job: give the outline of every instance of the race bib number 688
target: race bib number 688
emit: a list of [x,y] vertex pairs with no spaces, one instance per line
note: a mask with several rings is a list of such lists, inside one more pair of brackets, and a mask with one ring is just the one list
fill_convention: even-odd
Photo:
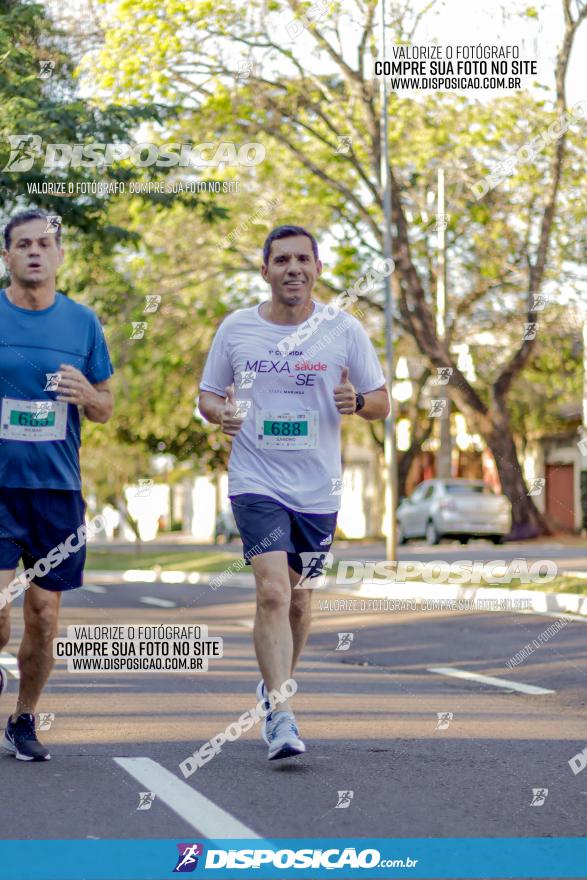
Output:
[[266,449],[283,449],[292,450],[316,448],[318,437],[318,411],[306,411],[299,413],[267,411],[259,411],[256,417],[256,442],[257,448]]

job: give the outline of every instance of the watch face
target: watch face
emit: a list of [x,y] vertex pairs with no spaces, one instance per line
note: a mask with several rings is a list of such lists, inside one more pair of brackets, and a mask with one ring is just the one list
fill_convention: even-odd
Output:
[[355,412],[357,412],[364,407],[365,403],[364,397],[362,394],[358,393],[356,395],[356,408]]

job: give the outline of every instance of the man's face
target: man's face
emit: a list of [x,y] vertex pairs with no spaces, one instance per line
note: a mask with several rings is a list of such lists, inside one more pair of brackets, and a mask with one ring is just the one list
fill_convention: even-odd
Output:
[[11,241],[9,250],[3,249],[3,258],[12,278],[22,286],[34,288],[49,282],[55,283],[56,272],[63,260],[63,249],[57,245],[55,232],[47,232],[48,225],[46,220],[36,219],[15,227],[11,231]]
[[294,306],[309,302],[314,285],[322,270],[322,263],[314,258],[311,241],[307,236],[299,235],[277,240],[272,242],[267,266],[262,264],[261,273],[263,277],[271,287],[273,297],[279,302],[285,305]]

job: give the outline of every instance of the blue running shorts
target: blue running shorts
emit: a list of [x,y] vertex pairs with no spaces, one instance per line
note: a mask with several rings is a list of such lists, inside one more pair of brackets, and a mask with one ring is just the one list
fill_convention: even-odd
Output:
[[[85,522],[85,503],[80,490],[67,490],[20,488],[0,488],[0,570],[15,570],[21,558],[25,569],[33,568],[38,561],[49,556],[48,565],[41,566],[41,570],[49,569],[46,574],[32,577],[32,581],[40,587],[52,591],[65,591],[82,586],[86,551],[86,540],[79,541],[76,532]],[[67,541],[67,549],[58,547]]]
[[244,557],[248,565],[250,557],[273,551],[281,550],[286,552],[289,566],[299,574],[304,573],[304,577],[317,577],[322,571],[336,531],[337,512],[316,514],[296,511],[288,508],[273,498],[261,494],[245,493],[230,497],[235,520],[243,543]]

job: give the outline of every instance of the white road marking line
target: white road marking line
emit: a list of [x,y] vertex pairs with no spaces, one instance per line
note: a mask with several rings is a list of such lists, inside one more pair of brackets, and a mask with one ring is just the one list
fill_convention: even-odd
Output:
[[440,674],[477,682],[523,693],[536,695],[541,694],[551,694],[556,691],[540,687],[523,683],[519,683],[508,680],[480,674],[452,667],[438,667],[436,668],[427,668],[429,672]]
[[198,832],[209,839],[236,838],[264,839],[171,772],[148,757],[122,757],[113,759],[116,763],[137,780],[147,790],[152,792],[181,818],[191,825]]
[[84,585],[83,588],[84,590],[95,593],[100,593],[102,594],[107,592],[106,588],[102,586],[98,585]]
[[143,596],[139,598],[139,601],[145,604],[166,608],[173,608],[178,607],[176,603],[169,600],[157,598],[157,597]]
[[247,628],[252,630],[254,627],[254,620],[252,619],[250,619],[245,620],[238,620],[235,622]]
[[8,652],[0,652],[0,665],[4,667],[13,678],[20,679],[20,676],[18,666],[18,661],[16,657]]

